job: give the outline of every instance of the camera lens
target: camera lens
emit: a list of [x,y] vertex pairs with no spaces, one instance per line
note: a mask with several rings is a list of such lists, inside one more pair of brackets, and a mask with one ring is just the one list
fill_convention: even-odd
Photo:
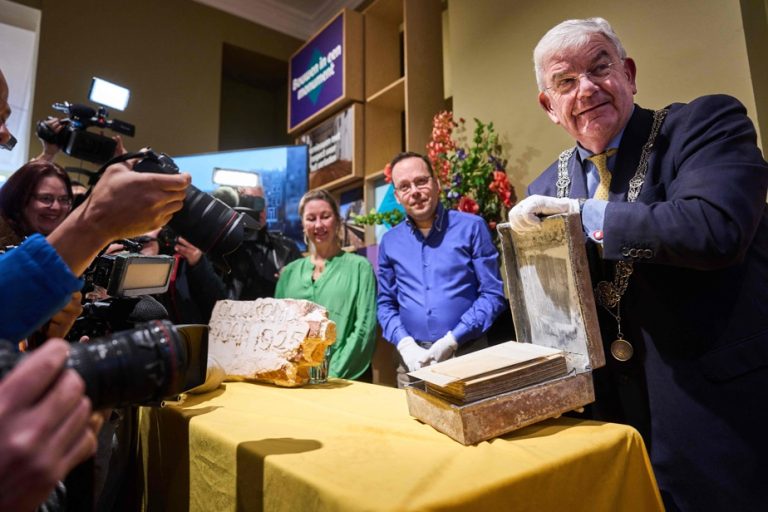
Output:
[[[223,257],[238,248],[246,234],[246,229],[255,230],[259,227],[252,223],[248,217],[236,211],[221,201],[191,185],[187,189],[183,207],[172,218],[168,225],[202,251],[213,256],[215,262],[221,262]],[[178,167],[170,157],[164,154],[157,154],[151,151],[145,153],[145,157],[134,165],[134,170],[138,172],[153,172],[167,174],[175,174],[179,172]]]
[[183,208],[173,216],[169,224],[172,228],[205,253],[211,253],[215,256],[223,256],[235,250],[240,244],[244,237],[244,216],[207,193],[201,191],[191,184],[187,190]]
[[[201,354],[200,347],[190,347],[186,334],[173,326],[169,321],[151,321],[136,329],[121,332],[87,343],[77,343],[72,345],[67,365],[78,372],[86,383],[86,393],[92,401],[94,409],[160,401],[164,397],[175,395],[189,388],[188,372],[191,366],[199,374],[198,361],[190,361],[190,351],[194,352],[196,357],[207,356],[207,337]],[[193,326],[198,329],[206,329],[205,326]],[[196,379],[192,379],[192,384],[197,384]]]

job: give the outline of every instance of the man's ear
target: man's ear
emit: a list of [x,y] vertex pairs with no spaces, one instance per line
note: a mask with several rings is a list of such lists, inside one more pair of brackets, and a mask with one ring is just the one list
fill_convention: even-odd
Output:
[[637,71],[635,61],[631,58],[626,58],[623,63],[625,75],[626,75],[628,80],[631,85],[633,94],[637,93],[636,81]]
[[557,116],[553,108],[552,101],[549,95],[546,92],[542,91],[539,93],[538,100],[540,105],[545,111],[554,124],[560,124],[559,118]]

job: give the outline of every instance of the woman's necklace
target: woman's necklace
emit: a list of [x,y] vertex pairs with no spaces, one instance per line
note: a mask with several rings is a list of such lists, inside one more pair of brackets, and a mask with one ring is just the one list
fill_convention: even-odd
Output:
[[326,260],[315,257],[313,257],[312,262],[314,267],[312,275],[312,280],[317,281],[321,275],[325,271]]

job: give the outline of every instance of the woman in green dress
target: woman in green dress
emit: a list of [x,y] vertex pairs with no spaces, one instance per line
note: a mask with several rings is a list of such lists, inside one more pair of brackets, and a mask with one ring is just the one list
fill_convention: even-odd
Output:
[[340,232],[342,225],[338,204],[330,194],[323,190],[313,190],[303,196],[299,205],[299,212],[309,251],[309,256],[292,262],[283,269],[277,284],[275,297],[310,300],[326,308],[330,319],[336,323],[336,342],[329,348],[329,376],[370,382],[372,377],[371,361],[375,345],[376,313],[376,281],[371,265],[365,258],[342,250]]

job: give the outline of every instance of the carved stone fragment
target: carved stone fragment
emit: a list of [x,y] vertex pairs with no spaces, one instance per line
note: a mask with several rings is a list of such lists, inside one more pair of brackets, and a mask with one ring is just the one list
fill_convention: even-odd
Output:
[[335,323],[329,320],[326,309],[310,301],[289,299],[259,299],[254,301],[218,301],[214,308],[210,322],[209,352],[223,367],[228,380],[250,380],[267,382],[286,387],[296,387],[307,383],[309,379],[309,368],[322,362],[326,347],[334,343],[336,335]]

